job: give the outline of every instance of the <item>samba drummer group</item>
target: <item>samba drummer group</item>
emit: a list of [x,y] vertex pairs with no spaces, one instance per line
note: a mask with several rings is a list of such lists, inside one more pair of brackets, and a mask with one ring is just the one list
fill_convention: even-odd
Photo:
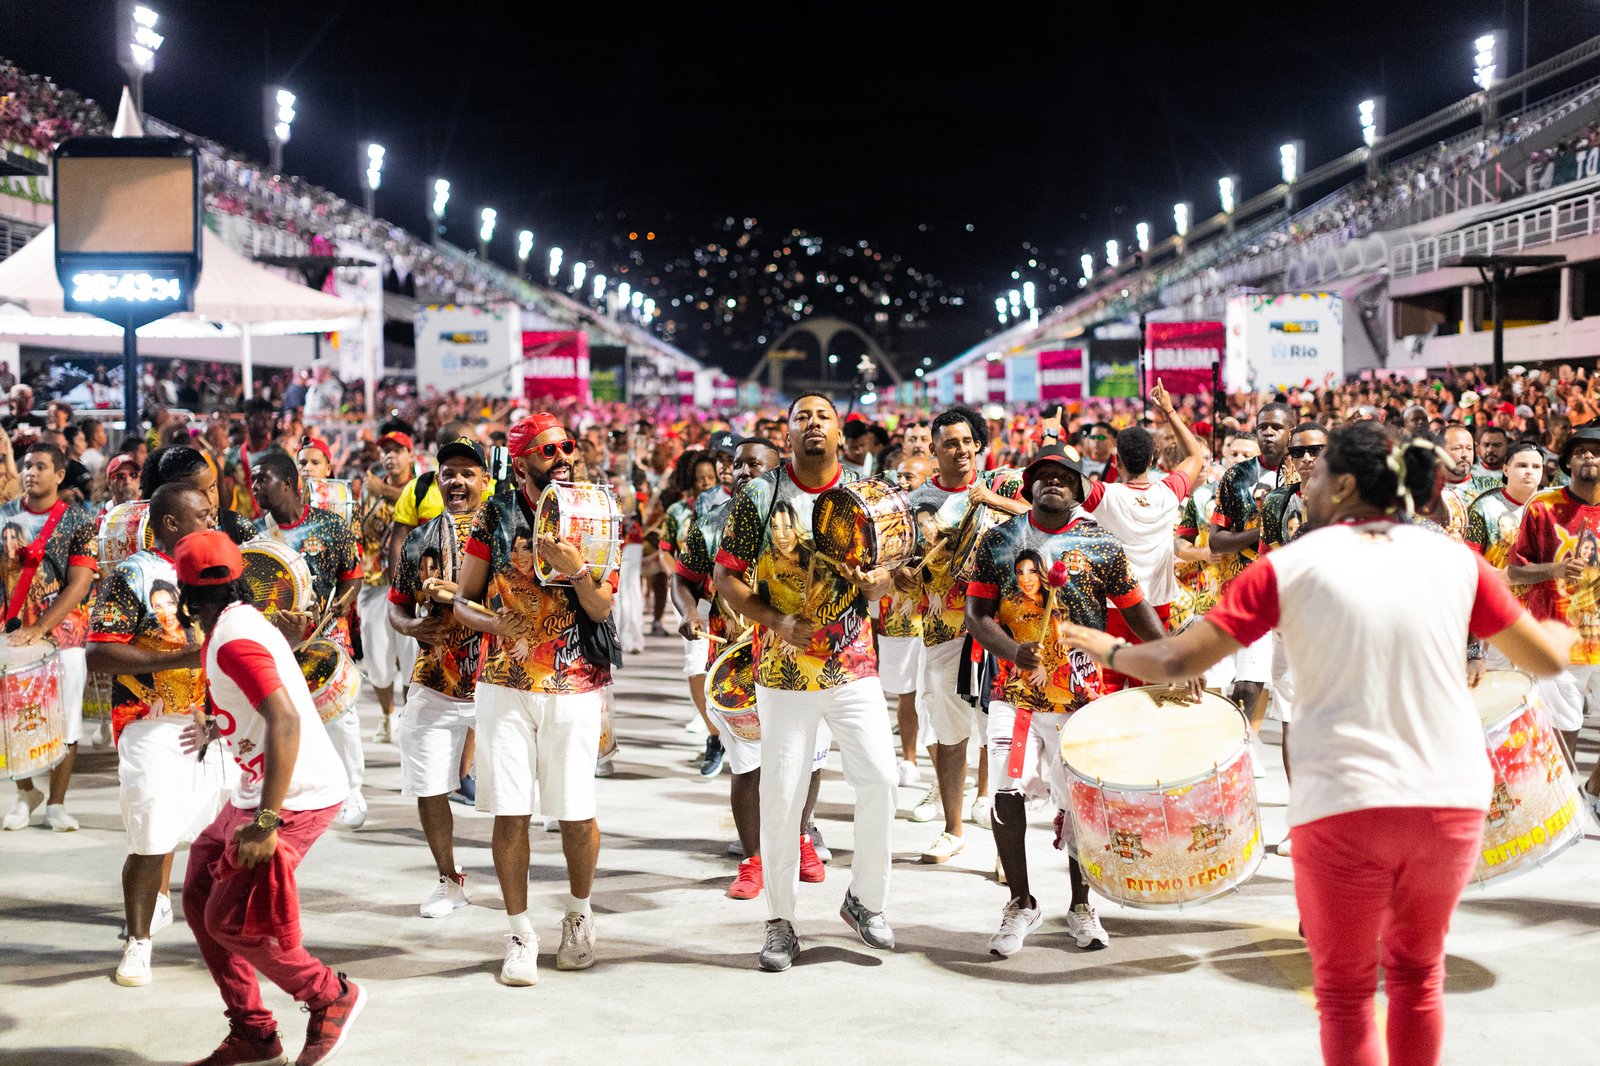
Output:
[[[961,407],[909,427],[891,477],[873,475],[828,397],[804,393],[788,408],[786,433],[720,440],[686,466],[695,488],[658,531],[672,565],[690,685],[731,771],[730,802],[742,858],[728,895],[767,903],[759,968],[782,972],[797,956],[796,885],[825,879],[813,812],[821,763],[836,746],[855,796],[853,861],[839,916],[869,947],[890,950],[890,840],[897,786],[918,780],[925,754],[934,783],[912,817],[943,823],[921,859],[941,864],[962,851],[967,818],[993,831],[1007,897],[988,951],[1010,957],[1044,919],[1030,882],[1024,838],[1031,806],[1048,810],[1071,877],[1066,926],[1080,949],[1110,943],[1089,893],[1138,906],[1197,903],[1238,886],[1262,861],[1253,727],[1266,704],[1286,726],[1298,706],[1291,805],[1296,845],[1296,883],[1321,996],[1362,1000],[1337,933],[1348,842],[1373,827],[1343,819],[1406,808],[1435,813],[1427,877],[1391,878],[1392,895],[1450,899],[1384,944],[1413,954],[1419,1012],[1427,1014],[1449,909],[1476,869],[1483,834],[1515,832],[1536,811],[1578,810],[1562,635],[1533,622],[1487,559],[1508,538],[1529,582],[1559,584],[1581,521],[1567,499],[1600,510],[1600,432],[1577,435],[1564,458],[1573,486],[1531,504],[1509,468],[1497,507],[1528,507],[1527,529],[1558,528],[1551,549],[1495,521],[1478,557],[1419,525],[1451,514],[1429,489],[1468,478],[1437,444],[1397,441],[1376,427],[1290,426],[1283,405],[1267,405],[1219,485],[1203,484],[1207,455],[1158,385],[1151,398],[1176,447],[1160,470],[1156,436],[1137,426],[1118,434],[1114,464],[1081,456],[1051,419],[1022,470],[980,470],[985,420]],[[492,857],[508,921],[500,981],[534,985],[538,942],[527,893],[530,822],[536,811],[559,828],[568,872],[556,969],[592,967],[598,941],[590,898],[600,846],[595,779],[622,642],[613,618],[641,594],[624,499],[576,476],[578,445],[555,417],[535,413],[508,432],[509,475],[493,480],[480,442],[447,426],[437,441],[436,470],[415,478],[413,441],[399,428],[383,433],[384,466],[359,491],[328,488],[327,446],[310,440],[293,459],[256,430],[225,470],[184,445],[151,453],[139,502],[94,524],[55,499],[65,463],[47,444],[23,457],[24,497],[0,510],[28,545],[9,603],[8,701],[38,709],[6,736],[18,796],[5,825],[74,828],[64,804],[88,674],[108,674],[129,856],[122,871],[128,934],[117,982],[149,982],[152,935],[173,919],[166,895],[174,850],[189,841],[184,910],[227,1007],[229,1036],[205,1063],[276,1061],[282,1045],[254,978],[263,972],[311,1011],[302,1063],[320,1062],[340,1047],[367,994],[300,944],[293,869],[328,826],[365,820],[350,614],[389,730],[397,681],[410,690],[391,730],[438,875],[421,913],[442,918],[470,901],[454,852],[450,797],[474,780],[473,803],[493,816]],[[1556,677],[1542,703],[1524,676],[1497,672],[1473,701],[1466,662],[1485,639],[1502,664]],[[1347,671],[1341,650],[1315,643],[1318,614],[1375,660],[1389,669]],[[1330,557],[1341,576],[1381,575],[1356,597],[1318,569]],[[1580,815],[1548,835],[1536,865],[1576,838]],[[1536,742],[1503,759],[1495,731],[1513,725]],[[1324,1028],[1364,1025],[1355,1007],[1324,1013]],[[971,748],[978,751],[978,796],[966,802]],[[1538,616],[1565,620],[1565,600],[1550,600]],[[1374,861],[1403,865],[1398,845]]]

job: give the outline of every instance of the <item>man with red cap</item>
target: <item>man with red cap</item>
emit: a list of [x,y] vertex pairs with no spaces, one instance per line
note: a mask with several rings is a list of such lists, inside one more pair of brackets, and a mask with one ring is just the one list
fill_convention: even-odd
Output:
[[379,437],[382,472],[370,471],[360,486],[360,497],[356,511],[356,532],[361,549],[363,568],[362,586],[357,601],[363,647],[362,670],[374,690],[383,718],[376,739],[382,743],[392,743],[391,721],[394,709],[394,684],[397,676],[406,684],[417,656],[417,642],[412,638],[399,635],[388,622],[388,602],[391,580],[387,570],[388,557],[385,549],[392,530],[396,499],[415,474],[415,458],[412,437],[395,427]]
[[205,744],[219,737],[240,768],[240,782],[231,801],[191,846],[182,899],[200,952],[224,1000],[231,1030],[218,1049],[192,1066],[226,1066],[283,1060],[276,1019],[262,1002],[256,973],[264,974],[309,1011],[306,1041],[296,1066],[315,1066],[337,1053],[366,1002],[366,991],[310,954],[302,944],[295,869],[336,816],[349,788],[344,769],[324,729],[292,648],[276,626],[251,605],[239,549],[222,531],[207,530],[188,534],[176,546],[174,562],[183,608],[203,633],[202,664],[213,715],[207,735],[190,737]]
[[[492,852],[510,926],[500,980],[508,986],[536,984],[537,937],[527,911],[529,828],[536,792],[542,813],[559,821],[570,889],[557,957],[559,970],[587,969],[594,963],[594,927],[590,899],[599,847],[594,778],[606,688],[611,684],[611,659],[585,643],[584,634],[608,620],[618,583],[615,573],[598,579],[575,545],[536,530],[535,511],[543,490],[554,481],[571,481],[576,444],[553,415],[538,412],[514,424],[507,438],[516,490],[494,496],[479,509],[465,547],[454,606],[455,619],[488,636],[474,696],[478,736],[477,805],[495,815]],[[539,563],[554,573],[548,586],[538,576]]]

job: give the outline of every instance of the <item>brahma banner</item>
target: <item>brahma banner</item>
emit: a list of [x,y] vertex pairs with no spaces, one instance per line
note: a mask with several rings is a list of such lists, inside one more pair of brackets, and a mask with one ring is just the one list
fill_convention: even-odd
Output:
[[589,351],[587,334],[580,331],[522,331],[524,390],[526,399],[575,399],[583,404],[589,401]]
[[1082,349],[1044,351],[1038,352],[1038,398],[1041,403],[1050,404],[1080,403],[1084,397],[1083,378],[1084,353]]
[[1213,365],[1223,364],[1227,335],[1224,323],[1207,321],[1187,322],[1152,322],[1147,324],[1147,346],[1150,356],[1149,385],[1159,379],[1171,395],[1209,395],[1213,389]]

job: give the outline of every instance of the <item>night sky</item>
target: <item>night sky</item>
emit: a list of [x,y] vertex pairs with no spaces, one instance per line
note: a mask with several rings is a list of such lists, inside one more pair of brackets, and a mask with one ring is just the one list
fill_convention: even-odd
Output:
[[[144,92],[149,113],[264,159],[260,86],[279,81],[299,96],[286,168],[359,203],[358,142],[372,138],[389,149],[377,212],[421,233],[430,177],[451,178],[453,237],[470,247],[480,205],[500,211],[492,257],[511,267],[517,230],[535,231],[534,267],[553,244],[594,272],[630,278],[663,305],[675,344],[730,369],[745,370],[792,314],[834,313],[869,325],[876,310],[891,312],[875,330],[901,359],[942,361],[996,327],[993,303],[1030,259],[1047,308],[1075,292],[1078,255],[1149,220],[1157,240],[1171,233],[1171,203],[1192,199],[1201,218],[1216,210],[1216,177],[1236,172],[1245,199],[1276,181],[1279,143],[1304,139],[1308,169],[1359,144],[1356,102],[1382,93],[1392,130],[1470,93],[1472,39],[1491,29],[1505,30],[1508,74],[1522,66],[1522,2],[1199,4],[1181,21],[1160,14],[1172,5],[1014,5],[965,5],[960,17],[906,18],[904,5],[794,5],[786,16],[753,15],[751,5],[539,6],[512,16],[500,4],[150,2],[166,38]],[[0,55],[97,98],[112,114],[122,77],[114,62],[113,3],[0,0]],[[1600,31],[1600,6],[1586,0],[1534,2],[1527,51],[1533,64]]]

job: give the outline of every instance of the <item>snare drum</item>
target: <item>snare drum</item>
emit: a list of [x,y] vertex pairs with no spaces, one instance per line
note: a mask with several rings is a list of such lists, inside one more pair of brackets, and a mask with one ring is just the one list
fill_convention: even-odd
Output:
[[747,638],[728,645],[712,664],[706,680],[707,701],[734,735],[745,741],[759,741],[761,734],[756,704],[755,647],[753,639]]
[[147,524],[149,501],[139,500],[120,504],[110,509],[102,520],[99,531],[99,559],[103,573],[137,552],[154,547],[153,532]]
[[305,482],[307,497],[312,506],[334,512],[353,525],[355,520],[355,499],[352,482],[348,480],[317,478],[306,478]]
[[[604,581],[619,568],[622,545],[622,518],[609,484],[553,482],[541,494],[535,518],[537,536],[550,534],[577,546],[595,581]],[[538,556],[534,572],[544,586],[570,586],[570,582]]]
[[602,702],[601,729],[598,747],[598,759],[602,761],[613,756],[618,749],[618,745],[613,724],[612,700],[609,688],[603,690]]
[[82,707],[82,716],[85,721],[110,721],[112,717],[112,690],[114,675],[92,671],[88,671],[86,678]]
[[823,493],[816,502],[813,517],[814,541],[819,552],[840,562],[866,570],[879,567],[896,568],[911,557],[917,541],[908,496],[896,485],[878,477],[840,485]]
[[318,714],[325,725],[355,708],[360,691],[361,677],[353,660],[337,643],[326,638],[317,638],[295,651]]
[[1261,862],[1261,839],[1247,727],[1238,709],[1219,696],[1207,693],[1199,704],[1175,703],[1166,687],[1132,688],[1098,699],[1073,714],[1061,729],[1061,757],[1070,775],[1070,806],[1078,859],[1089,882],[1105,897],[1136,907],[1165,908],[1200,903],[1236,888],[1251,876]]
[[1545,716],[1529,675],[1510,670],[1486,672],[1472,692],[1484,729],[1495,786],[1486,819],[1485,832],[1473,881],[1477,884],[1539,868],[1580,839],[1583,831],[1582,805],[1573,768],[1558,737]]
[[0,779],[26,778],[49,771],[66,754],[65,725],[61,694],[61,669],[56,650],[51,644],[0,647]]
[[984,504],[972,503],[955,531],[951,550],[954,563],[952,574],[957,587],[964,588],[974,574],[980,540],[985,533],[1009,519],[1011,515]]
[[313,581],[310,569],[303,556],[278,540],[259,536],[247,542],[240,549],[244,564],[243,579],[250,590],[252,604],[266,615],[281,611],[306,611],[313,601]]

